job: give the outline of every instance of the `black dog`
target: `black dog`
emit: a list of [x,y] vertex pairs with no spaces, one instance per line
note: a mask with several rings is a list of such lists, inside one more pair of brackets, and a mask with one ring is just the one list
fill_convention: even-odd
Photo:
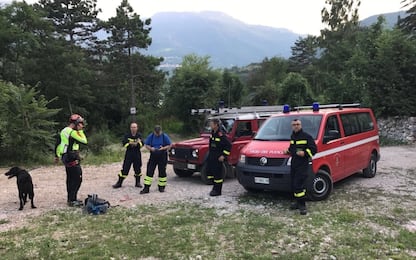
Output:
[[17,178],[17,184],[18,188],[20,205],[19,210],[22,210],[27,201],[27,199],[28,195],[31,202],[31,208],[36,208],[33,201],[34,195],[34,193],[32,179],[29,173],[25,170],[18,167],[12,167],[9,171],[4,174],[10,178],[8,179],[15,177]]

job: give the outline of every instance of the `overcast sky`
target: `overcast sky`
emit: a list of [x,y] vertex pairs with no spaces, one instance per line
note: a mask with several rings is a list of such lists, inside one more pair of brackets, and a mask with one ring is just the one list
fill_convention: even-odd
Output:
[[[320,29],[322,28],[320,12],[324,6],[325,0],[130,0],[130,2],[136,12],[143,17],[150,17],[156,13],[168,11],[175,11],[179,12],[184,11],[220,11],[226,13],[235,18],[249,24],[263,25],[275,27],[286,28],[300,34],[319,34]],[[377,14],[397,11],[401,10],[401,0],[362,0],[359,14],[361,19]],[[99,17],[103,20],[115,15],[115,10],[121,1],[115,0],[98,0],[98,6],[103,10]],[[37,0],[27,0],[28,3],[32,3],[37,2]],[[0,2],[12,2],[9,0],[0,0]]]

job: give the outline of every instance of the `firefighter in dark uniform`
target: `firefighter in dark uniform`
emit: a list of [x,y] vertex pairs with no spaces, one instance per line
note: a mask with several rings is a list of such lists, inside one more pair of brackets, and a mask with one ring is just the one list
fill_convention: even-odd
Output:
[[132,163],[135,174],[135,187],[141,188],[140,180],[142,175],[141,170],[142,163],[141,152],[140,150],[143,146],[141,133],[138,132],[138,127],[137,123],[130,123],[130,132],[125,134],[121,144],[126,148],[125,157],[123,163],[122,169],[118,175],[118,179],[117,183],[112,186],[114,188],[118,188],[122,187],[122,183],[127,177],[130,170]]
[[82,181],[82,169],[80,163],[81,159],[79,153],[79,144],[87,144],[87,139],[83,131],[84,125],[84,120],[81,116],[77,114],[70,115],[69,125],[60,132],[55,149],[57,159],[61,159],[65,166],[67,178],[66,180],[67,196],[67,202],[69,206],[82,206],[82,201],[77,199],[77,195],[81,185]]
[[312,159],[313,155],[317,152],[317,148],[315,142],[311,136],[307,133],[302,130],[301,120],[295,119],[292,122],[292,127],[293,131],[291,137],[289,149],[285,152],[291,155],[291,172],[292,188],[296,202],[289,207],[294,210],[299,208],[300,214],[305,215],[307,214],[306,203],[306,182],[308,178],[308,174],[312,169]]
[[140,194],[145,194],[149,193],[149,190],[152,183],[154,174],[156,167],[158,167],[159,175],[158,182],[158,186],[159,192],[164,192],[167,184],[167,177],[166,170],[168,159],[168,151],[171,146],[171,141],[168,135],[162,132],[162,126],[156,125],[153,132],[147,137],[145,142],[145,146],[150,152],[150,157],[147,166],[147,170],[146,175],[144,179],[144,187]]
[[207,175],[208,179],[212,179],[214,184],[212,190],[209,195],[212,196],[220,196],[222,191],[223,178],[222,174],[223,164],[226,160],[226,159],[230,154],[231,148],[231,144],[224,133],[220,129],[220,119],[211,119],[210,126],[212,130],[209,145],[209,154],[207,160]]

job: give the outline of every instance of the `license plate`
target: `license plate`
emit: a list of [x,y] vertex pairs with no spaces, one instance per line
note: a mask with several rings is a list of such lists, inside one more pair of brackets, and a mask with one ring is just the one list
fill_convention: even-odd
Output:
[[196,170],[196,165],[194,164],[187,164],[187,168],[189,169]]
[[255,183],[262,184],[269,184],[269,178],[257,177],[255,177],[254,180]]

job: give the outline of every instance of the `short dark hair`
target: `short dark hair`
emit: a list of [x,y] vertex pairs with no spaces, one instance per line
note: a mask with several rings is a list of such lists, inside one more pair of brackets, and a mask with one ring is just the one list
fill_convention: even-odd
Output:
[[220,125],[221,121],[217,118],[213,118],[212,120],[211,118],[211,122],[212,122],[217,125]]
[[160,133],[162,130],[161,126],[159,125],[155,125],[154,130],[156,133]]

